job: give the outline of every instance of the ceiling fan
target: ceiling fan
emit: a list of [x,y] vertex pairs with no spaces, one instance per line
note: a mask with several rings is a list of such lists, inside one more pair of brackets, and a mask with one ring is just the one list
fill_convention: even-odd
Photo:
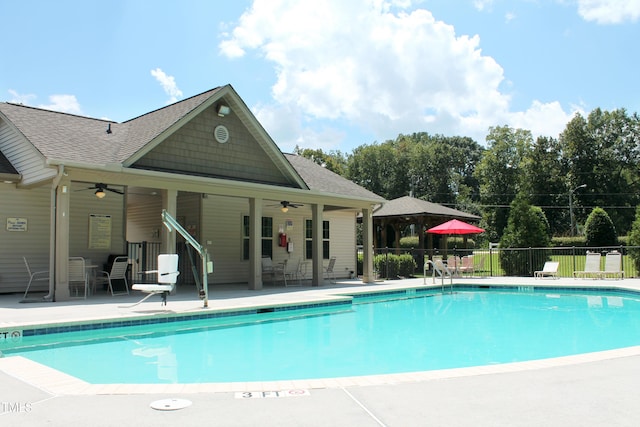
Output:
[[115,189],[110,188],[109,189],[107,184],[101,183],[97,183],[92,186],[93,187],[89,187],[86,189],[96,190],[94,194],[95,194],[97,198],[101,199],[105,197],[106,193],[106,191],[109,191],[118,194],[122,195],[126,194],[123,191]]
[[292,203],[288,201],[281,201],[279,205],[271,205],[274,206],[281,206],[280,210],[284,213],[288,212],[289,208],[297,208],[305,205],[301,204]]

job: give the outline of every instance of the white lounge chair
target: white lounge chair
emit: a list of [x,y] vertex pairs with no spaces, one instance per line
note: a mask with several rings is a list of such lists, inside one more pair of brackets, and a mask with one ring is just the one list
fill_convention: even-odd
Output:
[[544,265],[542,270],[534,272],[534,277],[537,278],[552,277],[550,278],[558,279],[558,274],[557,276],[559,266],[559,262],[555,261],[547,261]]
[[600,268],[600,264],[601,254],[597,253],[587,252],[586,257],[584,270],[580,271],[573,271],[574,278],[583,277],[587,277],[598,278],[602,277]]
[[166,305],[166,301],[168,294],[174,290],[177,278],[180,273],[178,270],[178,254],[162,254],[158,256],[158,269],[144,272],[145,273],[157,273],[157,284],[133,284],[132,289],[144,292],[149,294],[137,303],[128,307],[136,306],[152,296],[160,294],[162,297],[162,305]]
[[605,265],[604,270],[602,273],[602,277],[606,277],[610,276],[614,278],[624,279],[624,272],[622,269],[622,254],[617,251],[611,251],[606,254],[605,259]]

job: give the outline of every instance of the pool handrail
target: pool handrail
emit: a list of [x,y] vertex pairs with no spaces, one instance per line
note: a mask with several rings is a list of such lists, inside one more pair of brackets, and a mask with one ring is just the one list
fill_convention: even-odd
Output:
[[452,284],[453,275],[450,269],[440,260],[436,260],[435,262],[431,260],[426,260],[424,265],[423,276],[423,284],[426,285],[426,281],[427,271],[430,264],[432,267],[432,283],[436,283],[435,281],[437,272],[441,279],[442,291],[444,292],[445,281],[444,281],[446,276],[448,276],[450,281],[450,286],[452,290],[453,282]]

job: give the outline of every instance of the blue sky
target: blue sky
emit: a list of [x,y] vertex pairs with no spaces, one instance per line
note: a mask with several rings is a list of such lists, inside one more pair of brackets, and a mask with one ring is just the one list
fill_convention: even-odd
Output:
[[0,65],[0,101],[15,102],[88,116],[123,121],[221,85],[231,84],[284,152],[290,152],[297,146],[350,153],[356,146],[383,141],[414,132],[469,136],[483,144],[489,126],[505,125],[532,130],[532,134],[556,137],[576,112],[586,114],[595,108],[640,111],[639,66],[640,0],[327,0],[323,1],[295,0],[178,0],[112,0],[108,1],[72,0],[1,0],[3,23],[0,29],[3,44]]

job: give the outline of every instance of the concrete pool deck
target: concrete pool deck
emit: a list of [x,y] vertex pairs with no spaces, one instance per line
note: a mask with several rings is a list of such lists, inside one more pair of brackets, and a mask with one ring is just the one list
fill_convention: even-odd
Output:
[[[521,363],[405,374],[319,380],[252,383],[134,385],[92,385],[20,358],[0,358],[0,422],[7,425],[175,425],[199,425],[203,423],[230,426],[260,425],[269,426],[316,426],[501,425],[636,425],[640,415],[640,347]],[[183,290],[169,298],[166,310],[156,297],[134,308],[121,308],[140,300],[141,294],[116,297],[97,295],[86,300],[51,303],[19,303],[21,295],[0,295],[0,331],[39,325],[117,319],[173,313],[191,313],[327,301],[341,294],[392,290],[423,285],[422,278],[365,284],[355,281],[343,281],[318,287],[268,287],[260,291],[251,291],[242,286],[210,286],[209,309],[204,309],[192,290]],[[571,287],[617,287],[640,291],[640,279],[596,280],[509,278],[455,279],[457,284]],[[151,402],[168,398],[189,399],[193,405],[178,411],[157,411],[148,407]],[[276,397],[275,392],[296,389],[309,391],[298,397]],[[250,398],[246,392],[257,392],[270,397]]]

